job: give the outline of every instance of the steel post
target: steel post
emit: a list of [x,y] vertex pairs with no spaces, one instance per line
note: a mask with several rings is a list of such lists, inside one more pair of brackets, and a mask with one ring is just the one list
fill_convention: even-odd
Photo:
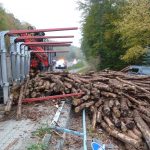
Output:
[[21,71],[21,77],[20,75],[21,81],[24,80],[25,76],[24,67],[25,69],[24,65],[25,55],[25,46],[23,45],[21,45],[20,49],[21,47],[21,58],[20,62],[21,66],[20,65],[21,69],[20,67]]
[[20,76],[21,78],[21,64],[20,66],[21,60],[20,62],[21,58],[21,49],[20,51],[22,42],[18,42],[20,43],[16,43],[16,48],[17,54],[16,58],[17,56],[16,61],[16,76],[17,78],[16,79],[17,83],[20,83],[21,79]]
[[27,75],[29,75],[30,69],[30,63],[31,55],[30,51],[27,51]]
[[11,67],[12,71],[12,75],[13,81],[15,81],[17,77],[16,72],[16,56],[17,52],[16,54],[16,48],[15,41],[16,37],[10,37],[10,51],[11,61],[12,69]]
[[8,100],[9,92],[9,84],[8,79],[7,64],[7,59],[6,55],[7,53],[5,39],[5,35],[9,32],[7,31],[3,31],[1,32],[0,33],[0,43],[1,59],[1,66],[2,80],[3,94],[4,104],[6,104]]
[[24,68],[24,73],[26,77],[28,74],[28,48],[29,47],[25,46],[25,55]]

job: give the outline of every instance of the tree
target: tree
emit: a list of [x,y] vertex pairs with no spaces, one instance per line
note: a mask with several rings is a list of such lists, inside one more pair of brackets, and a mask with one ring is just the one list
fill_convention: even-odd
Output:
[[116,23],[117,28],[117,32],[122,35],[121,36],[123,41],[123,47],[127,49],[127,50],[123,56],[122,55],[122,60],[123,60],[130,63],[134,63],[138,62],[141,58],[146,52],[146,46],[150,45],[150,39],[149,41],[150,35],[150,1],[148,0],[128,0],[128,3],[123,7],[121,15],[121,19]]
[[15,18],[13,14],[9,13],[8,14],[2,6],[2,4],[0,4],[0,28],[1,32],[3,30],[20,29],[27,29],[27,26],[31,25],[28,23],[23,22],[23,23],[19,21],[19,20]]
[[119,6],[122,5],[121,1],[115,0],[90,0],[88,1],[86,0],[85,5],[81,5],[85,7],[79,7],[84,9],[84,18],[82,26],[82,37],[83,35],[82,43],[81,47],[88,61],[92,58],[97,59],[99,60],[97,66],[97,67],[101,69],[109,67],[110,68],[114,68],[116,69],[121,67],[124,63],[120,58],[120,57],[124,52],[124,48],[122,48],[122,42],[120,39],[120,35],[114,31],[115,27],[114,22],[118,17]]

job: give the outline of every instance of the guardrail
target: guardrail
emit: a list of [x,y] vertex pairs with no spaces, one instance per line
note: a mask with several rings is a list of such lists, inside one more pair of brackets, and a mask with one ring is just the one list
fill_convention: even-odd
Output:
[[[71,38],[75,37],[71,35],[65,36],[31,36],[30,33],[48,32],[59,31],[76,30],[79,28],[75,27],[69,27],[67,28],[57,28],[45,29],[25,30],[21,30],[1,31],[0,34],[0,86],[2,87],[3,91],[3,103],[6,104],[9,98],[10,88],[10,86],[12,86],[14,82],[18,84],[19,84],[29,75],[31,55],[35,53],[39,55],[44,53],[48,57],[49,65],[51,65],[52,61],[53,54],[59,52],[59,51],[54,50],[53,52],[53,47],[55,47],[70,46],[72,42],[71,41],[61,42],[36,42],[40,39],[59,38]],[[48,48],[44,51],[40,50],[37,51],[36,47],[40,47],[42,48],[43,46]],[[52,47],[50,51],[48,50],[49,46]],[[6,35],[9,40],[7,40],[7,45],[6,42]],[[67,51],[60,51],[62,53],[65,52],[69,52]]]

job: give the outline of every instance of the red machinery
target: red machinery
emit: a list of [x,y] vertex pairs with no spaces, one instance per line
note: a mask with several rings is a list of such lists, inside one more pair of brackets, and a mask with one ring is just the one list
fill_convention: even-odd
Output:
[[[71,42],[40,42],[44,40],[42,39],[51,38],[71,38],[75,37],[70,35],[68,36],[43,36],[46,34],[42,34],[42,36],[37,35],[39,34],[37,33],[41,33],[53,31],[62,31],[71,30],[75,30],[78,28],[74,27],[71,27],[67,28],[62,28],[44,29],[40,29],[22,30],[13,30],[8,33],[10,35],[14,34],[18,34],[21,36],[16,39],[17,43],[19,41],[23,41],[25,42],[24,45],[27,45],[32,52],[31,55],[31,68],[36,69],[40,68],[41,64],[42,65],[47,68],[48,68],[49,64],[48,57],[47,52],[48,54],[48,50],[45,54],[45,50],[41,47],[44,46],[70,46],[70,43],[73,43]],[[49,53],[55,53],[57,52],[49,51]],[[38,36],[33,36],[36,35]]]

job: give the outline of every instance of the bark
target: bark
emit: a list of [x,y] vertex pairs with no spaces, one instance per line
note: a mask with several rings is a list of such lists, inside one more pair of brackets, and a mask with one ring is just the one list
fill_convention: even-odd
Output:
[[97,111],[97,118],[96,118],[98,123],[100,123],[102,120],[102,107],[100,106]]
[[150,148],[150,129],[144,121],[140,116],[140,113],[139,115],[138,111],[135,110],[134,113],[134,119],[138,127],[142,133],[142,134],[146,141],[149,148]]
[[103,92],[105,91],[101,92],[101,95],[106,97],[115,98],[117,97],[117,95],[113,93],[107,92]]
[[20,91],[19,100],[18,101],[17,114],[16,118],[17,120],[20,119],[21,115],[22,102],[23,96],[24,92],[23,94],[24,90],[24,85],[22,85]]
[[127,117],[128,115],[128,111],[129,113],[127,102],[128,100],[125,98],[121,98],[121,114],[123,117]]
[[10,94],[8,101],[5,108],[5,114],[8,114],[10,111],[12,106],[13,100],[13,94],[14,93]]
[[93,102],[95,101],[92,101],[83,103],[79,106],[78,106],[75,108],[75,112],[78,112],[85,108],[88,108],[95,103]]
[[120,118],[121,114],[119,110],[115,105],[112,110],[114,115],[118,118]]
[[121,121],[113,114],[112,113],[113,121],[114,123],[117,128],[120,128],[121,126]]
[[103,117],[108,126],[112,129],[114,129],[114,125],[110,119],[107,117],[105,116]]
[[110,116],[111,112],[110,108],[109,107],[109,101],[106,100],[104,103],[103,107],[103,111],[106,116]]
[[105,124],[107,123],[102,122],[101,125],[110,135],[118,139],[127,144],[130,144],[134,146],[135,147],[139,147],[140,143],[140,142],[122,133],[121,133],[114,129],[112,129]]
[[97,109],[96,107],[93,111],[92,123],[92,127],[94,131],[95,130],[97,119]]

